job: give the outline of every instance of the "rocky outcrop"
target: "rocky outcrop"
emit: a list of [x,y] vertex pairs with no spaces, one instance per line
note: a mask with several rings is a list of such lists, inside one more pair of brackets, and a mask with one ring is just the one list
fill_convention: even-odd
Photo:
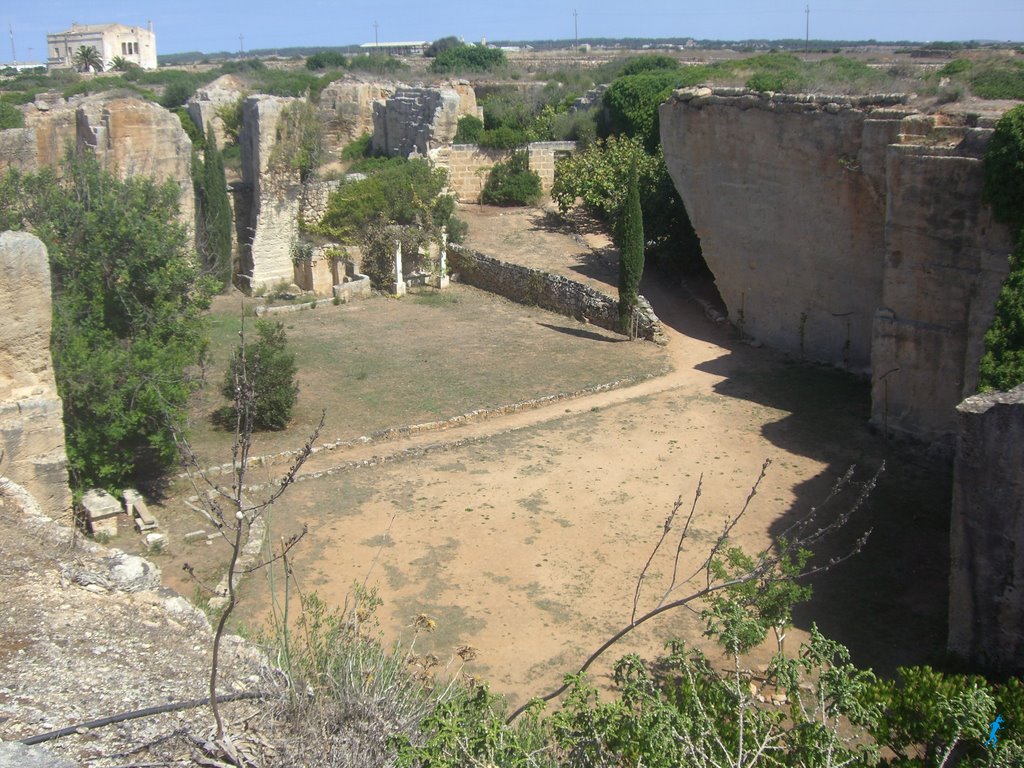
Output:
[[298,172],[286,167],[277,167],[272,163],[278,128],[285,107],[296,99],[268,96],[252,96],[243,104],[243,121],[240,136],[243,182],[241,193],[249,197],[242,206],[236,203],[236,211],[247,211],[247,216],[238,220],[240,260],[240,273],[247,284],[240,287],[257,291],[279,283],[290,284],[294,279],[292,248],[297,239],[302,193]]
[[432,148],[451,142],[456,134],[458,121],[463,115],[472,115],[482,119],[482,110],[477,105],[475,92],[469,83],[462,81],[439,87],[400,87],[383,103],[377,102],[374,106],[373,148],[376,152],[390,156],[427,155]]
[[693,88],[677,92],[660,110],[662,141],[668,167],[701,241],[703,252],[733,321],[747,335],[802,357],[838,365],[873,376],[872,421],[929,440],[949,440],[955,426],[955,405],[974,388],[984,331],[989,325],[1011,247],[1010,232],[994,222],[981,201],[981,154],[990,130],[976,121],[916,113],[895,95],[855,97],[758,93],[732,88]]
[[396,84],[387,82],[363,82],[349,75],[342,79],[331,83],[321,91],[317,109],[325,127],[325,138],[330,149],[336,150],[366,134],[372,134],[374,130],[374,104],[383,103],[395,92]]
[[[133,176],[149,176],[160,182],[171,178],[182,191],[180,200],[181,218],[191,232],[194,227],[194,200],[191,178],[191,143],[177,116],[154,103],[138,99],[100,94],[70,101],[42,99],[26,110],[26,128],[8,141],[4,131],[0,133],[0,171],[12,166],[29,172],[46,167],[58,168],[69,148],[92,149],[103,167],[122,178]],[[29,157],[28,144],[34,142],[34,158]]]
[[226,139],[223,120],[218,113],[221,108],[234,104],[244,95],[245,89],[241,80],[234,75],[225,74],[197,90],[187,103],[186,107],[190,116],[198,127],[202,135],[206,136],[207,128],[211,127],[218,147],[223,148],[226,144]]
[[41,241],[33,235],[21,232],[0,232],[0,314],[5,320],[0,326],[0,451],[3,456],[0,473],[27,490],[46,514],[55,517],[70,509],[70,493],[67,479],[62,401],[57,393],[49,346],[51,329],[51,283],[47,251]]
[[951,526],[951,564],[948,650],[972,662],[997,672],[1016,674],[1024,673],[1024,384],[1009,392],[971,396],[957,408],[960,428],[954,472],[954,489]]

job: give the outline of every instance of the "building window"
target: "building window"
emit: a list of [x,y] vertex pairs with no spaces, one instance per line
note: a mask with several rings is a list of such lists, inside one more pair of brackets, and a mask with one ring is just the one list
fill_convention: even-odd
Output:
[[136,42],[135,41],[134,46],[134,51],[137,56],[140,53],[139,44],[140,43]]
[[56,58],[60,58],[59,47],[55,47],[55,51],[54,56]]
[[126,43],[122,42],[121,45],[121,52],[122,56],[126,55],[127,53],[127,48]]

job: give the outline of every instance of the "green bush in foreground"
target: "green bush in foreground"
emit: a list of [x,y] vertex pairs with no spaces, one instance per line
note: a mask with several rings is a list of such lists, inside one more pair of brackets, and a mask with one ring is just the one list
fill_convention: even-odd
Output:
[[508,160],[496,163],[489,174],[481,194],[481,201],[486,204],[502,206],[527,206],[536,204],[540,200],[542,193],[541,182],[538,174],[529,168],[528,154],[524,151],[515,151]]

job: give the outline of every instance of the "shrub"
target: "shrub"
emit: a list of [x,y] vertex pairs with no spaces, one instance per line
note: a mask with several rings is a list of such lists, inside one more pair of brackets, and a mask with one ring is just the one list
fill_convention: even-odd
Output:
[[606,134],[623,135],[640,138],[649,152],[653,152],[660,144],[658,108],[682,82],[678,73],[666,71],[622,77],[613,82],[603,96],[603,102],[607,112]]
[[240,96],[236,101],[220,105],[216,108],[215,113],[223,122],[225,137],[227,146],[232,146],[237,145],[243,117],[243,109],[245,96]]
[[1024,100],[1024,62],[1005,59],[993,59],[979,63],[973,67],[968,79],[971,90],[977,96],[988,99],[1003,99]]
[[323,128],[315,106],[308,99],[287,104],[283,109],[277,126],[276,141],[269,158],[269,166],[278,169],[292,169],[298,172],[300,180],[304,182],[311,178],[322,162],[325,151],[324,147]]
[[959,58],[948,63],[941,68],[936,73],[938,77],[953,77],[967,72],[972,68],[972,63],[969,59]]
[[494,129],[482,131],[479,135],[477,143],[483,147],[495,149],[513,149],[529,143],[531,137],[527,131],[503,125]]
[[358,138],[344,147],[341,151],[340,156],[342,160],[349,162],[354,162],[371,156],[372,152],[372,134],[365,133]]
[[637,57],[629,60],[621,70],[620,76],[627,76],[649,72],[663,70],[675,70],[681,68],[677,59],[661,54],[651,54]]
[[459,119],[456,133],[453,139],[453,143],[458,144],[475,144],[479,142],[480,137],[484,130],[484,123],[478,118],[472,115],[464,115]]
[[351,58],[348,67],[354,71],[363,71],[376,74],[390,74],[410,68],[400,60],[390,56],[378,54],[359,54]]
[[588,147],[597,139],[597,129],[594,112],[588,111],[586,112],[567,112],[558,114],[553,117],[551,124],[552,140],[563,141],[561,140],[576,141],[581,149]]
[[537,173],[529,169],[527,151],[517,151],[506,161],[496,163],[489,174],[481,195],[482,202],[493,205],[506,206],[523,206],[534,205],[540,200],[542,193],[540,177]]
[[178,218],[180,189],[172,181],[159,185],[144,176],[122,181],[102,170],[90,152],[67,158],[60,176],[50,169],[33,176],[8,173],[0,182],[0,229],[21,229],[29,225],[48,247],[54,291],[52,350],[58,391],[63,400],[70,474],[75,488],[103,487],[114,491],[140,480],[153,483],[178,458],[174,434],[185,427],[188,397],[194,384],[188,373],[204,346],[205,325],[200,313],[208,304],[210,286],[199,277],[186,233]]
[[193,148],[197,150],[202,149],[205,144],[205,138],[192,118],[185,107],[179,107],[173,110],[178,117],[182,127],[188,136],[192,144]]
[[998,121],[984,158],[985,185],[984,195],[996,218],[1010,225],[1015,231],[1017,243],[1016,250],[1010,261],[1010,272],[1000,292],[992,325],[985,335],[985,352],[979,366],[979,389],[983,391],[995,389],[1006,390],[1024,382],[1024,104],[1009,111]]
[[[242,413],[243,427],[255,430],[279,430],[286,427],[297,399],[298,387],[294,380],[297,370],[293,354],[287,351],[287,340],[284,327],[280,322],[256,320],[257,341],[242,344],[234,355],[225,376],[222,394],[232,402],[236,402],[236,389],[241,388],[243,395],[241,401],[248,404],[247,413]],[[243,377],[243,358],[245,376]]]
[[349,59],[342,53],[335,51],[322,51],[307,57],[305,64],[306,68],[313,71],[322,70],[330,68],[345,68],[349,66]]
[[465,45],[460,39],[454,36],[447,36],[431,43],[424,53],[424,57],[433,58],[448,50]]
[[505,53],[499,49],[462,45],[442,51],[431,63],[430,71],[439,74],[448,74],[458,72],[489,72],[504,66],[507,62]]
[[161,106],[170,109],[180,107],[185,104],[195,91],[198,86],[193,83],[182,81],[178,81],[167,85],[160,99]]
[[24,114],[14,106],[4,102],[0,102],[0,130],[12,128],[20,128],[25,126]]

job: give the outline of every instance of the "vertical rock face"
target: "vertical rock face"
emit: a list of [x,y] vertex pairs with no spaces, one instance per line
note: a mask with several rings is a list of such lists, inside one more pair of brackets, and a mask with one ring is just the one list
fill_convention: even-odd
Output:
[[0,475],[8,477],[31,493],[47,514],[57,516],[70,507],[70,494],[67,481],[62,402],[57,394],[49,347],[51,324],[51,286],[47,252],[41,241],[33,235],[20,232],[0,232],[0,312],[5,321],[0,324],[0,449],[3,453]]
[[289,284],[294,280],[294,266],[292,260],[292,246],[298,236],[298,224],[302,194],[297,171],[272,167],[273,154],[283,110],[296,99],[265,96],[247,98],[243,106],[243,123],[240,136],[243,182],[250,197],[248,223],[239,221],[240,272],[248,278],[249,286],[255,291],[282,282]]
[[741,89],[701,88],[680,91],[660,108],[662,141],[668,167],[701,241],[703,252],[734,322],[747,334],[799,356],[873,374],[872,421],[926,439],[948,439],[955,426],[954,407],[976,384],[975,372],[1012,243],[1007,229],[993,223],[981,202],[981,154],[989,131],[962,125],[942,125],[940,116],[924,116],[902,105],[900,96],[860,97],[760,94]]
[[212,127],[213,133],[219,148],[223,148],[225,144],[224,120],[218,115],[219,108],[234,104],[243,95],[244,85],[235,75],[227,74],[216,79],[207,85],[198,89],[186,105],[189,114],[205,137],[208,127]]
[[[89,148],[95,153],[102,166],[121,178],[140,175],[153,177],[159,183],[171,178],[181,190],[180,204],[181,219],[191,233],[194,229],[195,206],[191,178],[191,143],[176,115],[153,103],[134,98],[123,98],[100,95],[53,104],[43,101],[26,115],[26,130],[31,132],[34,140],[34,163],[21,165],[22,170],[36,170],[46,167],[59,167],[68,149]],[[0,170],[11,163],[11,158],[0,141]]]
[[351,77],[346,78],[331,83],[321,91],[318,107],[319,114],[324,122],[329,147],[336,150],[366,134],[372,134],[374,130],[374,103],[382,103],[394,93],[396,88],[395,83],[363,82]]
[[431,149],[441,144],[450,143],[456,134],[458,121],[464,115],[483,116],[477,104],[474,90],[468,83],[460,82],[437,88],[418,88],[400,87],[385,103],[375,102],[373,144],[375,151],[392,156],[427,155]]
[[997,671],[1018,674],[1024,672],[1024,384],[1009,392],[972,396],[958,406],[960,429],[954,472],[954,489],[951,528],[951,568],[948,649],[974,663]]

